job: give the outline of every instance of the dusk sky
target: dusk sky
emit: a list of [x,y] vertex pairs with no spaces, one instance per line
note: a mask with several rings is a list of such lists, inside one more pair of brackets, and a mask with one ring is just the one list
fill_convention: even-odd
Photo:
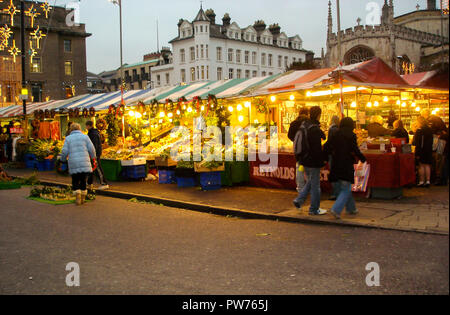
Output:
[[[241,28],[252,24],[259,19],[263,19],[267,25],[278,22],[283,31],[290,37],[298,33],[303,40],[303,48],[313,51],[320,57],[322,47],[326,47],[327,9],[328,0],[204,0],[203,9],[214,8],[219,23],[226,12],[230,14],[232,21],[236,21]],[[167,42],[177,36],[177,23],[181,17],[192,21],[195,17],[200,7],[200,0],[168,0],[164,1],[144,0],[122,0],[123,11],[124,45],[124,63],[133,63],[142,61],[143,55],[157,50],[156,21],[159,20],[159,38],[160,46],[170,46]],[[80,14],[81,22],[86,24],[87,31],[93,35],[87,39],[87,54],[88,70],[95,73],[120,67],[119,48],[119,8],[106,0],[80,0]],[[354,26],[358,17],[362,19],[362,24],[366,24],[366,17],[369,12],[365,7],[372,1],[382,6],[384,0],[341,0],[341,19],[342,29]],[[418,3],[423,10],[427,7],[425,0],[395,0],[395,16],[415,10]],[[49,4],[64,5],[72,1],[64,0],[48,0]],[[334,25],[336,31],[336,0],[332,0]]]

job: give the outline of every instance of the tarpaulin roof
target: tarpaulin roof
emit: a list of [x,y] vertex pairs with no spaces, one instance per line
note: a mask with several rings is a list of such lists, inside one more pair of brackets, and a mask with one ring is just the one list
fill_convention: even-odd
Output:
[[445,89],[449,90],[449,85],[448,70],[443,72],[436,71],[432,71],[416,73],[404,75],[401,77],[411,85],[417,87],[430,88]]

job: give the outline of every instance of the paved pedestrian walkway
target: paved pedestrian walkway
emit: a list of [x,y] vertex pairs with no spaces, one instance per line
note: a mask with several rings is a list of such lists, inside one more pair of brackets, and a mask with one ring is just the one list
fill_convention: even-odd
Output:
[[[417,188],[405,189],[403,198],[395,200],[381,200],[367,199],[362,196],[356,196],[357,206],[360,213],[356,216],[346,216],[344,212],[341,220],[336,220],[330,214],[318,217],[308,215],[308,204],[299,211],[293,207],[292,202],[296,195],[296,191],[269,189],[241,186],[206,192],[196,188],[179,188],[175,185],[161,185],[153,181],[143,182],[113,182],[109,191],[99,193],[114,197],[127,198],[136,198],[174,206],[213,213],[247,217],[254,217],[297,222],[310,222],[326,224],[338,224],[351,226],[368,227],[430,233],[449,234],[449,192],[448,187]],[[70,184],[70,177],[59,175],[55,172],[36,172],[40,181],[52,183]],[[28,177],[32,175],[33,171],[25,169],[8,169],[10,176]],[[321,207],[329,210],[334,202],[327,200],[328,196],[323,194]]]

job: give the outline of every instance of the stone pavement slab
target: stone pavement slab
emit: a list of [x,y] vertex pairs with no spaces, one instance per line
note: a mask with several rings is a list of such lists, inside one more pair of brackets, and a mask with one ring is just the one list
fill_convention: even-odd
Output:
[[[110,190],[105,194],[121,198],[130,198],[137,197],[141,199],[155,200],[157,202],[193,210],[206,211],[210,210],[220,214],[227,214],[237,216],[246,216],[302,222],[307,222],[381,228],[429,233],[448,234],[449,230],[448,218],[449,212],[449,202],[448,187],[433,187],[429,189],[405,189],[404,198],[393,200],[381,200],[367,199],[356,195],[357,206],[360,213],[356,216],[351,216],[343,213],[342,220],[336,220],[329,214],[318,217],[308,215],[308,207],[306,206],[300,211],[293,207],[292,202],[296,195],[296,191],[271,189],[242,186],[225,188],[215,191],[202,191],[198,188],[179,188],[175,185],[161,185],[154,181],[136,182],[113,182]],[[61,176],[55,172],[37,172],[38,178],[42,181],[61,184],[71,184],[71,178],[67,176]],[[34,173],[30,170],[22,169],[9,169],[8,173],[12,176],[28,177]],[[323,193],[321,207],[329,210],[333,205],[332,201],[327,200],[328,196]]]

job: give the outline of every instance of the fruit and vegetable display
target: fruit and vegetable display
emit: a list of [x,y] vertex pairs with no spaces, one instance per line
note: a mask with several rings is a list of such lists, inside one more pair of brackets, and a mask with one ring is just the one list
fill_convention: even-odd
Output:
[[37,157],[38,160],[54,159],[61,153],[63,145],[62,141],[45,140],[39,139],[35,139],[30,145],[28,149],[28,153],[33,154]]

